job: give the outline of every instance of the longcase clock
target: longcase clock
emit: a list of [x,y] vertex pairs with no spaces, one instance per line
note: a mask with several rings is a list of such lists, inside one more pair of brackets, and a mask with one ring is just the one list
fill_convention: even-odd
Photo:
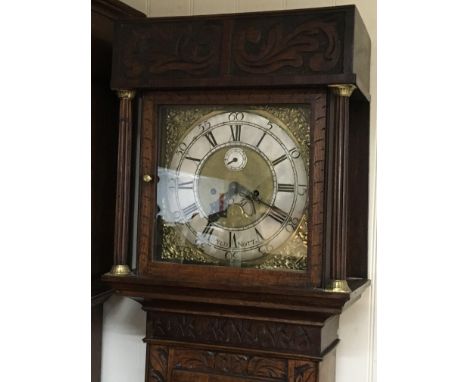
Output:
[[104,280],[120,293],[139,300],[147,313],[146,381],[200,381],[219,382],[250,381],[334,381],[339,313],[360,296],[367,286],[367,215],[370,40],[355,6],[247,14],[126,20],[116,24],[111,84],[120,98],[119,145],[114,265]]

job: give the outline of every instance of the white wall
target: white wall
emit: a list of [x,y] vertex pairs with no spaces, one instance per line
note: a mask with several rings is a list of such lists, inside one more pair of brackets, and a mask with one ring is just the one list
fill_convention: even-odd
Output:
[[[352,4],[356,4],[372,39],[371,76],[371,96],[370,177],[369,239],[369,277],[373,280],[375,276],[375,190],[376,156],[376,0],[357,0],[353,1],[339,0],[133,0],[122,0],[128,4],[152,17],[161,16],[188,15],[302,8]],[[114,296],[104,304],[102,382],[140,382],[144,381],[145,344],[141,341],[145,334],[145,314],[140,308],[139,304],[130,299]],[[375,362],[374,345],[375,282],[374,286],[367,290],[359,301],[344,312],[341,317],[339,335],[342,340],[337,351],[337,373],[336,382],[375,382],[375,370],[373,366]]]

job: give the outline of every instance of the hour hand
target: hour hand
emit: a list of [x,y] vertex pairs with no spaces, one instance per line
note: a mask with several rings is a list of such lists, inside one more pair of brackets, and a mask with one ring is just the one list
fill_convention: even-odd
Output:
[[208,223],[212,223],[217,221],[218,220],[222,217],[227,217],[227,210],[222,210],[224,211],[219,211],[208,215]]

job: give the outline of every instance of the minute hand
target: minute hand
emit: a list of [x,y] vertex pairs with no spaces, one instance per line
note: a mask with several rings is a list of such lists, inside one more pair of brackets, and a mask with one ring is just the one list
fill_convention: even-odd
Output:
[[266,206],[270,208],[268,215],[282,225],[286,223],[291,225],[294,230],[297,226],[291,220],[290,216],[286,212],[279,208],[273,205],[267,203],[260,199],[259,193],[256,189],[254,192],[244,195],[252,201],[255,201]]

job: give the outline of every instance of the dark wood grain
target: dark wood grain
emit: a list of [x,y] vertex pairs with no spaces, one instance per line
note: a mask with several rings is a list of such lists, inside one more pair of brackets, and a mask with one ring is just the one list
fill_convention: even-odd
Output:
[[369,103],[353,95],[350,99],[349,116],[349,171],[348,175],[349,179],[348,184],[348,225],[347,240],[348,244],[347,263],[347,277],[360,278],[366,279],[368,276],[368,244],[369,178],[369,120],[370,116]]
[[309,206],[309,211],[310,221],[308,225],[308,250],[309,254],[308,259],[308,270],[311,281],[312,287],[320,287],[323,282],[322,273],[323,271],[322,266],[324,254],[324,217],[325,189],[324,185],[325,175],[326,129],[326,108],[327,98],[325,93],[320,93],[315,96],[314,102],[311,103],[312,113],[314,120],[311,124],[311,135],[310,156],[309,162],[311,163],[309,177],[309,190],[311,190],[312,197]]
[[133,104],[133,96],[129,96],[125,93],[117,92],[120,97],[119,120],[118,129],[119,133],[118,146],[117,171],[116,200],[115,211],[114,256],[114,265],[126,265],[128,261],[128,255],[130,247],[129,238],[129,230],[131,214],[130,207],[131,185],[132,181],[131,177],[132,153],[132,130],[133,118],[132,114]]
[[370,53],[369,39],[356,7],[351,5],[341,7],[208,16],[156,18],[141,22],[122,21],[116,29],[118,43],[114,51],[112,84],[114,88],[164,89],[179,88],[196,88],[296,86],[314,86],[332,83],[356,83],[364,95],[368,96],[369,88],[368,58]]

